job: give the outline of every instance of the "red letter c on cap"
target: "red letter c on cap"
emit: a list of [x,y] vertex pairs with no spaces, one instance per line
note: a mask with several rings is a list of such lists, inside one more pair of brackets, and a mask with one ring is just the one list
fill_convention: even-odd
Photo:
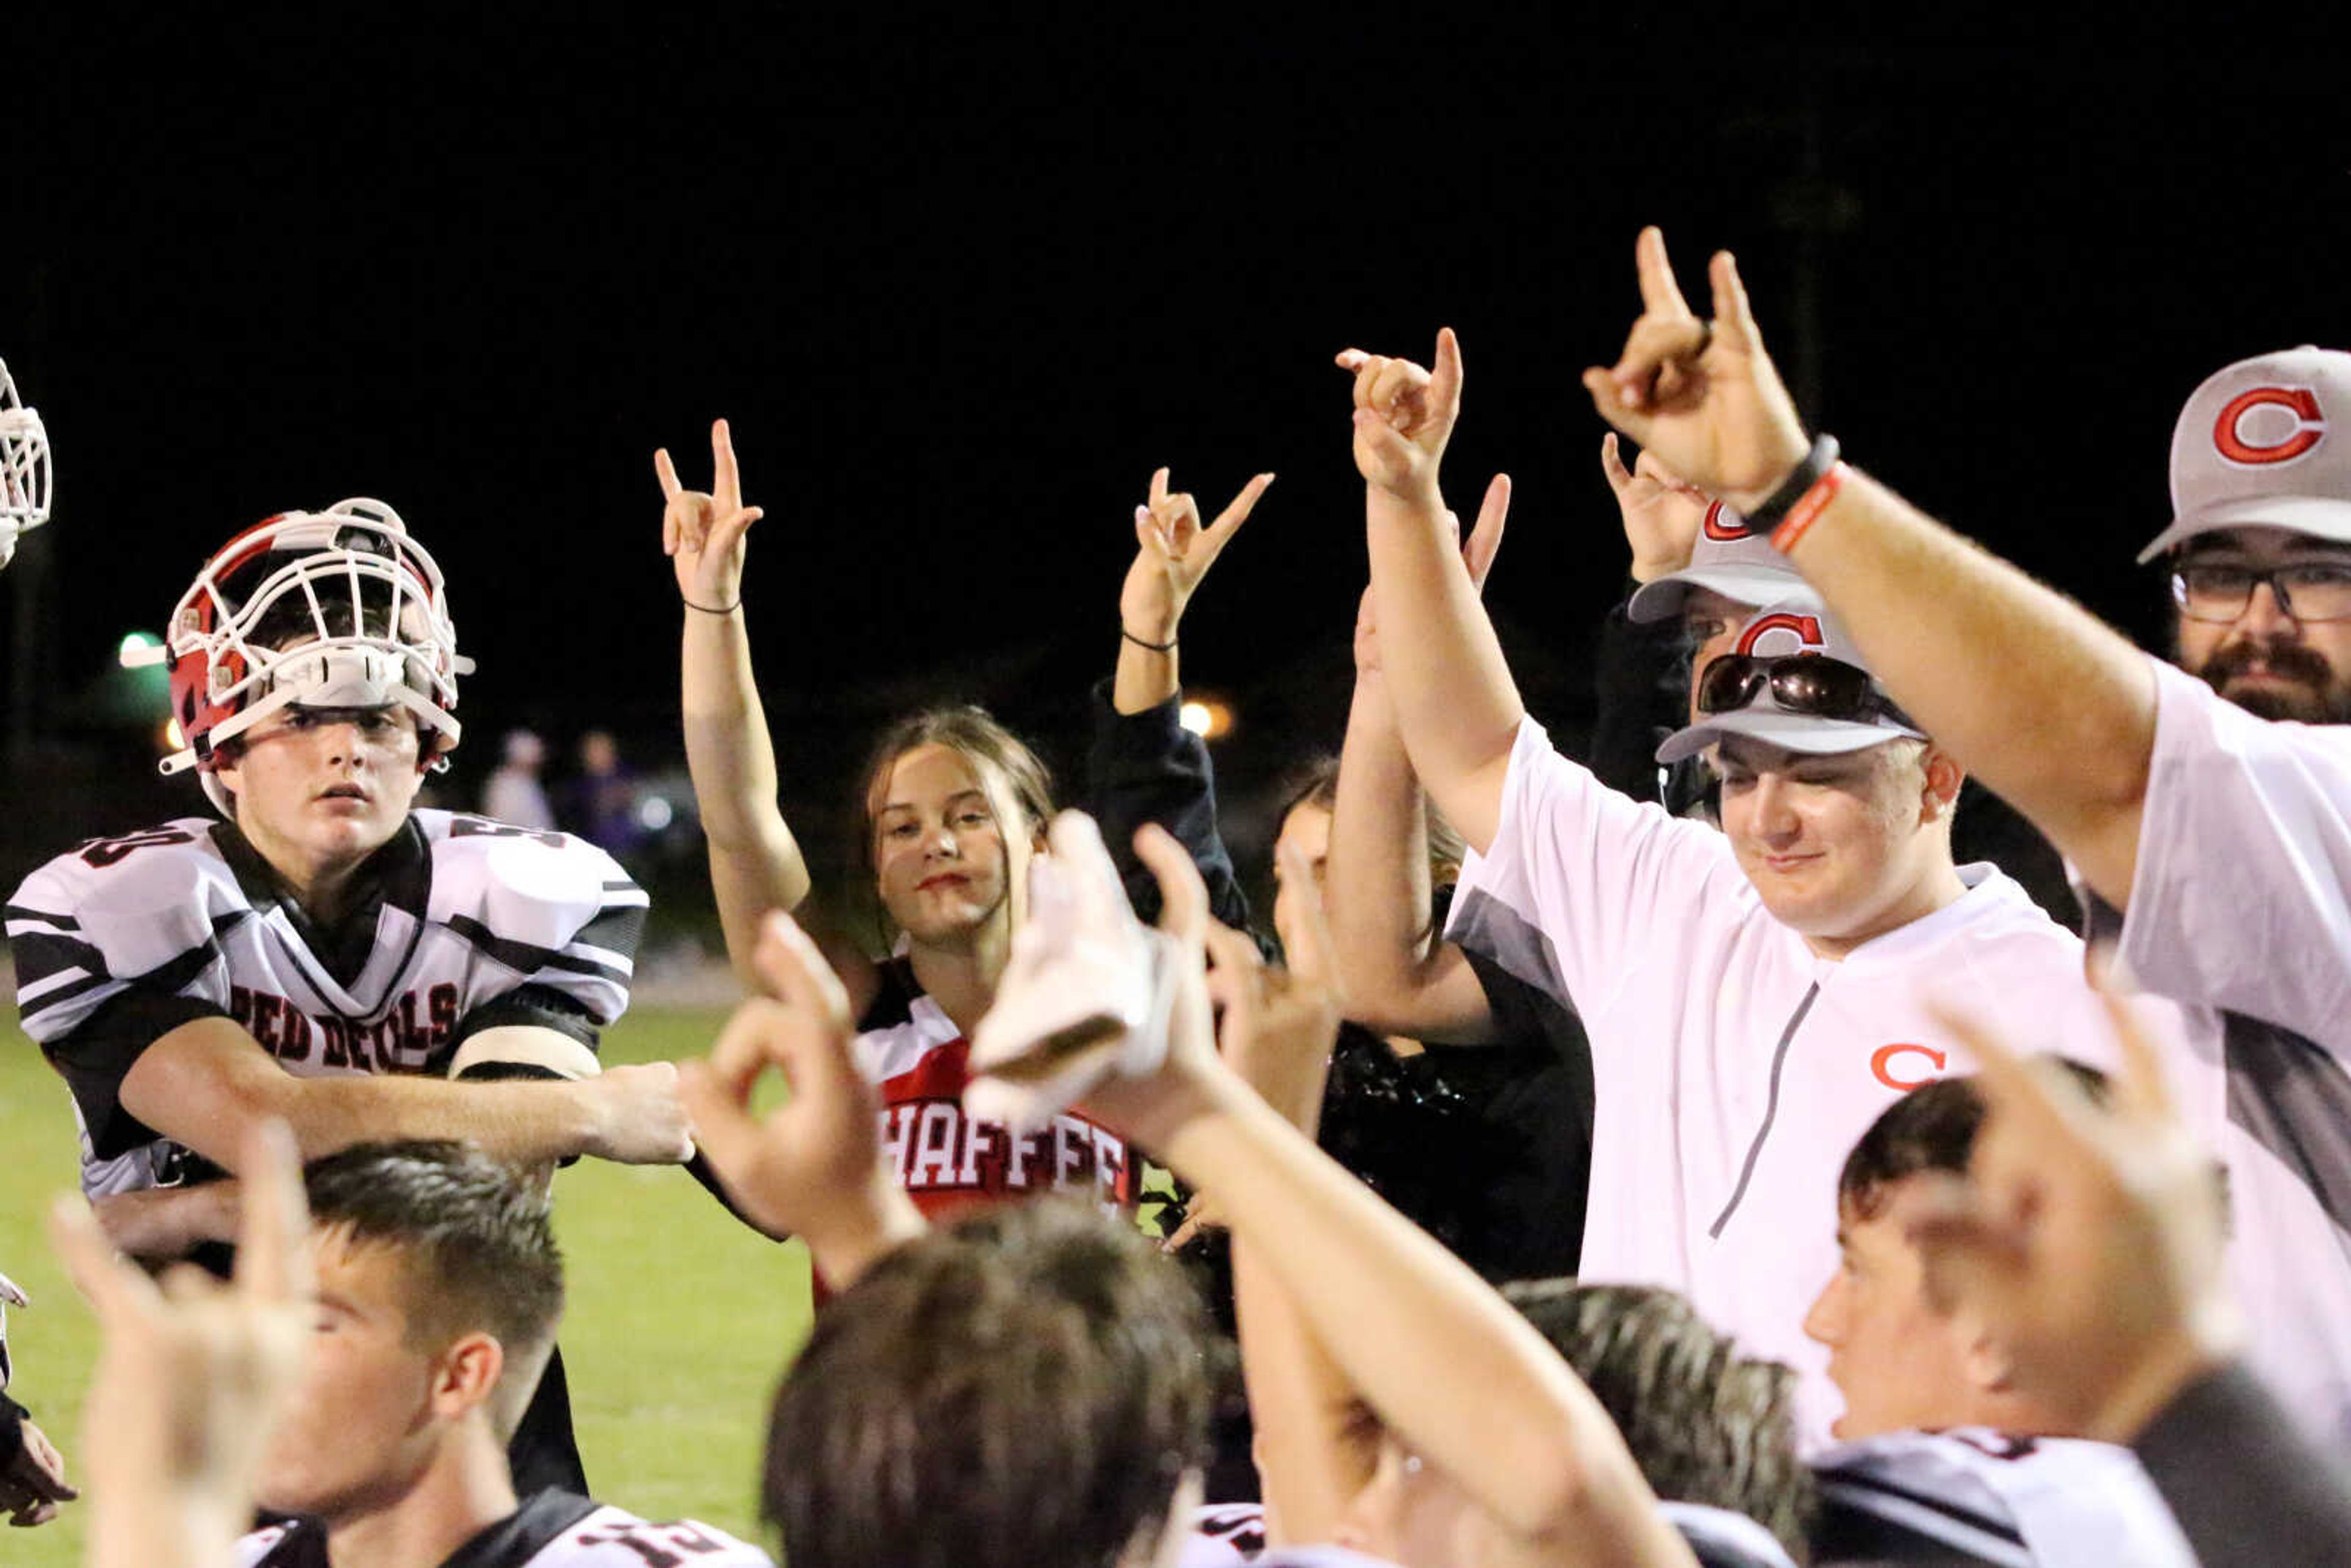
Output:
[[1816,652],[1824,646],[1825,641],[1818,617],[1782,612],[1761,617],[1745,628],[1736,644],[1736,652],[1743,655],[1750,653],[1762,637],[1772,631],[1788,631],[1795,633],[1806,652]]
[[[2314,394],[2306,388],[2263,387],[2249,390],[2231,401],[2220,412],[2212,433],[2215,446],[2222,456],[2236,464],[2254,465],[2283,462],[2302,455],[2321,442],[2326,427]],[[2271,406],[2288,409],[2296,418],[2296,429],[2283,440],[2270,445],[2252,445],[2241,436],[2239,427],[2245,415],[2255,408]]]
[[[1948,1058],[1943,1051],[1914,1042],[1894,1042],[1879,1047],[1871,1058],[1871,1069],[1874,1076],[1884,1085],[1898,1092],[1908,1092],[1932,1081],[1945,1070]],[[1913,1077],[1907,1075],[1918,1070],[1914,1063],[1906,1070],[1896,1068],[1897,1060],[1906,1056],[1923,1058],[1931,1069],[1922,1076]]]
[[[1702,531],[1708,539],[1719,542],[1730,542],[1752,538],[1752,534],[1737,514],[1729,512],[1720,501],[1714,501],[1708,506],[1702,519]],[[1726,516],[1733,521],[1725,523]]]

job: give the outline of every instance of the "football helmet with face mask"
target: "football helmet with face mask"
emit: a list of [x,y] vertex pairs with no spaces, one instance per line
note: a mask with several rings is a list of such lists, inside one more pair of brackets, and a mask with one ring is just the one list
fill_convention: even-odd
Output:
[[38,412],[24,404],[4,361],[0,361],[0,568],[12,559],[20,533],[47,522],[50,515],[53,486],[49,447]]
[[348,499],[321,511],[280,514],[236,536],[207,563],[174,609],[162,647],[130,647],[120,655],[125,665],[168,664],[181,747],[160,763],[166,775],[196,768],[208,798],[226,815],[233,803],[216,777],[220,749],[262,719],[286,707],[405,709],[416,718],[421,767],[440,768],[459,740],[456,679],[474,666],[458,653],[440,570],[391,507],[371,499]]

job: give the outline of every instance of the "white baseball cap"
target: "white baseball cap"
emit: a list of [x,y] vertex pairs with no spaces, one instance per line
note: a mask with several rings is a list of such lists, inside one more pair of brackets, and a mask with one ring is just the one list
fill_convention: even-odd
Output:
[[1740,605],[1758,605],[1773,602],[1803,587],[1803,580],[1765,535],[1750,531],[1742,516],[1720,501],[1709,504],[1696,538],[1690,565],[1641,587],[1627,603],[1627,617],[1639,623],[1667,620],[1680,612],[1691,588],[1708,589]]
[[2351,353],[2306,346],[2238,361],[2208,379],[2192,393],[2175,428],[2170,455],[2170,481],[2175,519],[2137,559],[2143,564],[2204,532],[2265,525],[2337,542],[2351,542]]
[[[1744,625],[1731,651],[1700,672],[1701,692],[1707,679],[1742,675],[1748,689],[1742,706],[1710,713],[1668,737],[1655,755],[1660,764],[1679,761],[1729,736],[1750,737],[1787,751],[1823,756],[1857,751],[1901,737],[1928,738],[1899,709],[1868,671],[1848,634],[1814,597],[1804,594],[1765,605]],[[1827,677],[1802,684],[1822,706],[1795,706],[1784,699],[1795,695],[1777,673],[1788,665],[1801,666],[1794,674]],[[1800,668],[1814,659],[1820,663],[1809,670]],[[1723,669],[1737,660],[1736,672]]]

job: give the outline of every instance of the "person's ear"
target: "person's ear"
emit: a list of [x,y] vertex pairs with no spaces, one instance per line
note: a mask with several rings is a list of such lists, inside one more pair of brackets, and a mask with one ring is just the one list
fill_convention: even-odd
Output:
[[1955,809],[1965,780],[1965,773],[1958,760],[1949,753],[1929,744],[1920,758],[1924,782],[1921,800],[1923,822],[1930,823],[1948,818]]
[[495,1336],[478,1331],[461,1336],[441,1353],[434,1365],[431,1396],[435,1414],[454,1420],[487,1403],[504,1372],[506,1360],[503,1346]]
[[2013,1364],[2007,1352],[1980,1329],[1960,1319],[1953,1327],[1964,1336],[1962,1363],[1966,1376],[1976,1390],[1986,1395],[2003,1395],[2013,1391]]

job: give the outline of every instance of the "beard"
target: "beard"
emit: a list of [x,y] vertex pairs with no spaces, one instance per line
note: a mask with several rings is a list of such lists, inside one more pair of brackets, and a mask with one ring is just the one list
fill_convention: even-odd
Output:
[[[2215,650],[2201,666],[2189,669],[2227,700],[2262,718],[2318,724],[2351,724],[2351,692],[2326,657],[2304,643],[2248,641],[2231,642]],[[2248,685],[2242,677],[2256,664],[2272,679]]]

